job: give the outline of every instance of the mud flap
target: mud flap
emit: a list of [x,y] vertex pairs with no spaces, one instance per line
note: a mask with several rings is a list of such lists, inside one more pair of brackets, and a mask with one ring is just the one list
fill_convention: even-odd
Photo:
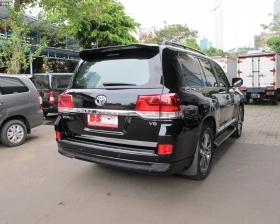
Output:
[[199,149],[198,144],[199,144],[198,142],[194,156],[194,158],[191,166],[185,170],[182,171],[178,173],[179,175],[188,176],[195,176],[197,174],[198,162],[198,157]]

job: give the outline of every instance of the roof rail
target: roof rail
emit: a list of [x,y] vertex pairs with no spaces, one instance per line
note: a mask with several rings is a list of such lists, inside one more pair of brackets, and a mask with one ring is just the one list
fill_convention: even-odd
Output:
[[203,55],[207,55],[206,54],[200,51],[190,47],[176,43],[168,41],[163,41],[162,45],[167,45],[181,47],[185,49],[190,50]]

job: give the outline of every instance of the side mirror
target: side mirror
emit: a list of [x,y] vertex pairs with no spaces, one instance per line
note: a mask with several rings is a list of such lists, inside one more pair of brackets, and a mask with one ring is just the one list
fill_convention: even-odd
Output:
[[232,78],[232,86],[234,87],[238,87],[242,86],[243,82],[243,79],[241,78]]

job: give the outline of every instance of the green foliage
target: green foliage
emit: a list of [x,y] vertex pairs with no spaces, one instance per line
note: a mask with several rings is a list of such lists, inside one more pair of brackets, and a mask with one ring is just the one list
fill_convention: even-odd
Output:
[[203,51],[209,56],[222,56],[226,55],[226,51],[225,53],[223,50],[212,47],[208,48],[210,49],[204,50]]
[[268,38],[266,41],[266,43],[271,49],[272,50],[277,52],[280,53],[280,14],[277,15],[269,14],[269,16],[272,16],[272,20],[271,23],[267,24],[261,24],[261,26],[264,30],[268,30],[269,31],[273,34],[274,34],[274,37]]
[[210,49],[204,50],[202,51],[207,55],[211,57],[212,56],[227,56],[232,59],[236,60],[236,55],[231,54],[220,49],[219,49],[213,47],[208,48]]
[[[131,34],[139,25],[130,17],[125,14],[123,5],[115,0],[68,0],[69,1],[61,0],[37,0],[33,1],[27,1],[30,8],[40,6],[42,9],[38,15],[41,23],[46,25],[42,28],[47,31],[42,34],[48,37],[48,38],[54,46],[59,45],[64,41],[66,36],[72,38],[79,40],[82,46],[88,48],[91,46],[91,42],[95,42],[98,38],[98,45],[103,46],[132,43],[137,41]],[[53,24],[56,26],[50,27],[48,24]]]
[[179,24],[173,24],[175,25],[170,25],[158,31],[155,31],[155,37],[145,40],[145,43],[149,43],[160,44],[164,41],[169,41],[179,43],[183,42],[185,40],[189,39],[193,39],[197,37],[197,31],[188,28],[187,24],[183,25]]
[[80,22],[81,29],[76,32],[77,33],[72,32],[72,36],[80,41],[80,45],[85,48],[90,48],[92,42],[97,43],[99,47],[129,44],[138,42],[135,37],[131,33],[136,31],[136,27],[140,27],[138,26],[141,25],[136,22],[130,17],[125,14],[124,8],[122,4],[113,0],[112,0],[110,4],[102,4],[100,8],[100,12],[102,12],[103,16],[102,20],[90,19],[84,20]]
[[21,70],[25,70],[34,59],[35,57],[39,56],[40,53],[45,46],[46,43],[44,38],[41,42],[41,44],[36,46],[34,51],[31,53],[31,47],[32,45],[26,42],[26,38],[32,27],[30,25],[25,19],[23,14],[21,11],[17,11],[13,8],[7,7],[9,14],[9,19],[0,21],[0,25],[2,29],[5,29],[12,33],[9,38],[2,36],[0,46],[0,58],[3,60],[0,60],[0,67],[5,68],[7,73],[19,74]]
[[76,32],[82,30],[82,22],[95,19],[98,20],[101,18],[102,14],[100,9],[102,4],[104,4],[111,0],[102,0],[102,3],[98,0],[86,0],[82,1],[78,0],[67,0],[69,1],[61,0],[37,0],[30,5],[34,7],[39,5],[42,9],[38,15],[40,20],[50,24],[55,24],[59,29],[61,33],[65,36],[71,36],[71,34]]
[[278,36],[280,35],[280,14],[276,15],[274,15],[270,13],[270,14],[268,15],[272,17],[272,21],[268,24],[261,24],[261,27],[265,30],[267,30],[273,33]]
[[277,52],[280,53],[280,37],[273,37],[271,38],[270,38],[267,40],[267,44],[272,50]]
[[194,49],[202,51],[201,50],[201,49],[199,45],[197,44],[196,39],[192,38],[188,39],[187,39],[185,43],[185,45]]

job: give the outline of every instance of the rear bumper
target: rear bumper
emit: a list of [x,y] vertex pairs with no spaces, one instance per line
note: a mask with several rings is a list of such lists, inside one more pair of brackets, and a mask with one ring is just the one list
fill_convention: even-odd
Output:
[[194,158],[189,158],[185,159],[175,162],[170,163],[164,162],[165,163],[154,162],[150,162],[126,159],[119,158],[101,155],[92,154],[79,151],[73,150],[60,146],[58,142],[58,152],[66,157],[73,158],[85,161],[104,165],[117,168],[129,170],[144,173],[163,175],[168,175],[180,172],[186,167],[190,167]]

